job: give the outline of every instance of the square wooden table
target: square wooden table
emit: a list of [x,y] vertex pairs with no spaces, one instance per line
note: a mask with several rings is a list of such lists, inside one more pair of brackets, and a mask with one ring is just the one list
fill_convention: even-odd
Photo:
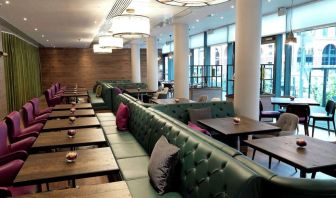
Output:
[[88,96],[88,95],[87,91],[79,91],[75,92],[66,92],[61,96],[66,97],[75,97]]
[[78,103],[74,106],[71,104],[62,104],[56,105],[54,108],[53,106],[53,111],[68,110],[73,107],[77,109],[92,109],[92,107],[91,103]]
[[240,117],[241,120],[239,124],[235,124],[233,121],[233,117],[227,117],[223,118],[216,118],[210,119],[198,120],[199,123],[210,129],[225,135],[228,144],[238,149],[240,149],[240,139],[243,138],[247,138],[247,135],[256,134],[275,132],[282,131],[279,127],[262,122],[256,121],[252,119],[244,117]]
[[58,132],[54,132],[42,133],[40,134],[31,148],[33,152],[36,151],[58,148],[72,147],[85,146],[93,145],[102,146],[106,144],[106,140],[102,129],[100,128],[86,128],[84,129],[76,129],[76,134],[74,137],[70,138],[69,137],[66,130]]
[[169,98],[167,99],[152,99],[151,101],[156,104],[172,104],[187,103],[194,103],[195,101],[184,98],[179,98],[179,99],[178,103],[175,98]]
[[[295,167],[300,169],[300,177],[305,178],[307,173],[315,173],[319,171],[328,170],[332,170],[336,168],[336,144],[335,144],[306,136],[279,136],[281,137],[267,138],[258,139],[250,140],[246,140],[245,143],[249,146],[268,155]],[[307,146],[301,148],[296,145],[297,138],[303,138],[307,142]]]
[[313,99],[309,98],[295,98],[294,100],[290,100],[290,98],[288,97],[271,97],[271,103],[274,105],[286,106],[290,104],[305,104],[319,106],[320,104]]
[[52,111],[49,115],[48,119],[65,118],[67,118],[71,116],[80,117],[90,117],[95,116],[95,113],[93,109],[75,109],[77,110],[73,113],[70,112],[70,110],[56,111]]
[[143,102],[143,94],[149,94],[156,93],[156,91],[147,89],[125,89],[125,91],[129,94],[133,95],[137,94],[137,98],[140,100],[140,98]]
[[118,182],[106,183],[102,184],[92,185],[84,185],[77,188],[73,188],[61,190],[55,190],[48,192],[38,193],[19,196],[21,198],[41,198],[64,197],[71,197],[92,198],[92,197],[99,198],[132,198],[131,194],[127,185],[125,181],[120,181]]
[[103,148],[89,149],[77,150],[78,156],[75,162],[71,163],[66,162],[65,157],[68,152],[60,152],[39,154],[35,154],[29,155],[23,166],[16,177],[13,183],[14,186],[20,186],[40,184],[68,180],[72,180],[89,177],[94,177],[98,176],[111,175],[119,174],[119,168],[114,157],[110,148],[108,146]]
[[72,123],[69,119],[51,120],[47,120],[47,121],[44,126],[43,131],[61,130],[72,129],[83,128],[96,127],[100,127],[100,123],[97,118],[98,117],[82,117],[80,118],[75,118],[77,119],[73,122]]

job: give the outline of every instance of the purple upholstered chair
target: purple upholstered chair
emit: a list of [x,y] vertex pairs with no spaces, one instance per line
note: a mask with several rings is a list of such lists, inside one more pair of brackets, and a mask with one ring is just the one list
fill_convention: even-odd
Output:
[[20,152],[23,151],[27,151],[31,148],[34,143],[36,139],[35,137],[29,137],[11,144],[8,144],[8,129],[6,124],[5,121],[0,121],[0,161],[10,158],[14,160],[14,159],[18,159],[25,160],[27,156],[27,152]]
[[35,124],[40,123],[45,124],[49,116],[48,114],[44,114],[36,117],[34,115],[34,110],[33,105],[29,102],[28,102],[22,107],[22,111],[24,124],[25,127],[28,127]]
[[11,186],[14,180],[25,161],[18,159],[15,160],[6,162],[1,162],[0,165],[0,186],[5,186],[3,187]]
[[57,104],[60,104],[62,100],[62,97],[60,96],[52,97],[51,89],[47,89],[44,93],[46,101],[47,101],[48,107],[53,107]]
[[21,129],[20,124],[20,113],[16,111],[15,111],[6,116],[6,121],[8,129],[8,135],[10,143],[13,143],[23,139],[25,139],[29,137],[37,137],[42,129],[44,124],[38,123],[23,129]]
[[35,117],[40,116],[44,114],[48,114],[48,116],[50,112],[51,113],[53,109],[52,107],[48,107],[42,110],[40,110],[39,105],[40,107],[40,103],[39,98],[34,98],[29,101],[33,106],[34,114]]

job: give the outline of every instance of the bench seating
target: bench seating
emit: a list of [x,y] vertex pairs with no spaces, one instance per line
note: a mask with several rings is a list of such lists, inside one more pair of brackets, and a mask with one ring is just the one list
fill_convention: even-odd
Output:
[[[185,118],[180,107],[174,111],[180,112],[180,119],[170,116],[163,112],[155,108],[146,108],[131,99],[123,94],[117,96],[119,101],[129,105],[130,110],[129,131],[122,132],[115,129],[107,135],[110,145],[119,165],[122,177],[128,185],[133,198],[144,197],[148,198],[155,197],[238,197],[240,198],[249,197],[302,198],[307,197],[309,198],[336,197],[336,180],[316,180],[295,178],[278,176],[276,173],[261,166],[238,151],[210,137],[188,128],[186,124],[182,123],[181,118]],[[180,148],[180,157],[179,162],[181,166],[179,173],[179,180],[178,189],[174,192],[159,196],[149,183],[147,169],[149,157],[156,142],[161,135],[165,135],[170,143],[174,144]],[[215,111],[214,116],[231,115],[230,104],[222,101],[222,104],[210,104],[220,108]],[[192,105],[202,107],[209,106],[208,102],[207,104]],[[224,106],[230,109],[219,109]],[[185,107],[189,105],[179,104]],[[168,107],[160,107],[164,109]],[[168,109],[176,109],[171,107]]]
[[96,97],[96,93],[91,90],[88,91],[89,97],[89,99],[92,105],[93,109],[98,110],[111,109],[112,107],[112,97],[111,99],[112,91],[112,87],[107,83],[98,83],[98,81],[96,82],[101,85],[102,85],[102,88],[101,97]]

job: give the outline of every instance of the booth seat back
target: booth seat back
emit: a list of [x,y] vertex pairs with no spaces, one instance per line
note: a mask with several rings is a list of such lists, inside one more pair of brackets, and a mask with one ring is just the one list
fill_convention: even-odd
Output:
[[101,97],[103,98],[105,106],[106,105],[110,110],[112,107],[112,87],[106,83],[101,84],[102,86],[102,92]]
[[233,105],[232,103],[224,101],[220,101],[216,102],[194,103],[169,104],[167,105],[157,105],[150,108],[152,108],[162,112],[186,124],[187,124],[189,120],[189,116],[188,109],[194,109],[211,107],[212,112],[212,116],[213,118],[224,117],[231,117],[235,115]]
[[140,105],[135,102],[131,101],[128,105],[130,109],[129,130],[137,140],[150,155],[157,141],[162,135],[166,136],[169,142],[180,148],[179,155],[178,183],[179,191],[183,197],[189,198],[194,197],[198,198],[209,197],[223,197],[248,198],[259,197],[261,178],[255,173],[241,164],[236,160],[219,149],[198,137],[190,133],[189,129],[184,129],[146,108]]
[[140,88],[144,89],[147,88],[147,84],[143,83],[110,83],[108,84],[114,87],[117,87],[121,89],[133,89]]
[[109,83],[131,83],[131,81],[129,80],[98,80],[97,79],[96,84]]

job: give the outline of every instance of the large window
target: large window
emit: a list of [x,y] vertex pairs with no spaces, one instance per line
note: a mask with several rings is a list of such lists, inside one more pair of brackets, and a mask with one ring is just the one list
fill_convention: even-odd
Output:
[[[223,91],[223,96],[227,95],[226,94],[226,83],[227,57],[227,44],[220,44],[218,45],[214,45],[210,46],[210,65],[222,65],[222,68],[213,66],[212,70],[213,69],[217,68],[218,72],[217,70],[217,73],[223,72],[221,73],[222,77],[222,81],[221,79]],[[216,79],[212,79],[212,81],[213,81],[217,80]],[[220,71],[221,70],[223,71]],[[218,77],[217,79],[218,80]]]
[[329,44],[323,49],[322,60],[322,65],[335,65],[336,53],[335,45],[331,44]]
[[202,47],[200,48],[195,48],[194,51],[194,65],[204,65],[204,48]]

